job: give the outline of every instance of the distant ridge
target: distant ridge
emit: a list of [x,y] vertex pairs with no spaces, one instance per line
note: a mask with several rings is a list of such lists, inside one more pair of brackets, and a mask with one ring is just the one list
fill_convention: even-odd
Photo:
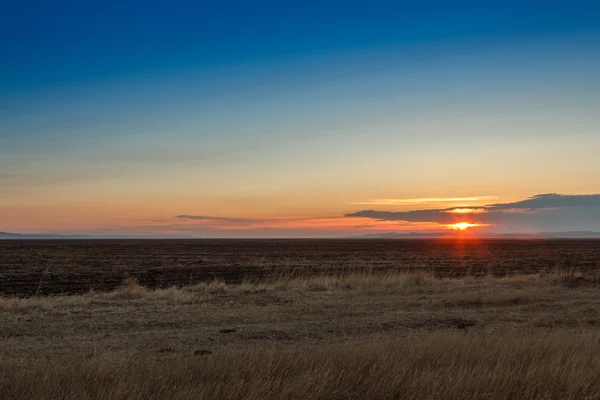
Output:
[[1,232],[0,230],[0,238],[21,238],[24,236],[21,234],[15,233]]
[[70,235],[48,234],[24,234],[18,233],[0,232],[0,239],[40,239],[47,238],[51,239],[58,238],[64,238],[68,239],[83,238],[90,237],[86,235]]
[[[537,238],[541,239],[560,238],[571,239],[600,238],[600,232],[590,231],[557,231],[559,232],[522,233],[501,233],[497,234],[491,233],[487,233],[475,236],[469,235],[464,237],[490,238],[525,239],[529,238],[533,239]],[[437,231],[435,232],[410,232],[404,233],[392,232],[351,236],[346,238],[364,239],[405,238],[407,239],[412,238],[449,238],[456,237],[456,234],[462,232],[448,231]]]
[[154,235],[94,235],[74,234],[70,235],[52,234],[24,234],[18,233],[0,232],[0,239],[167,239],[171,238],[176,239],[190,239],[195,237],[190,236]]
[[600,238],[600,232],[590,231],[565,231],[563,232],[554,232],[544,233],[540,234],[546,237],[569,238]]

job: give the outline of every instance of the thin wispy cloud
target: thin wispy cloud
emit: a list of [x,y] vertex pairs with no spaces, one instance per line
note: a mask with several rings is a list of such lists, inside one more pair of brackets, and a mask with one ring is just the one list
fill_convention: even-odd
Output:
[[409,205],[429,203],[437,203],[476,202],[488,201],[499,198],[496,196],[474,196],[472,197],[459,197],[437,198],[418,198],[396,199],[392,198],[384,199],[377,199],[353,202],[349,204],[356,205],[395,205],[399,206],[404,205]]
[[177,219],[186,220],[204,221],[209,222],[225,222],[237,224],[248,224],[260,222],[265,220],[258,219],[246,218],[224,217],[211,216],[195,215],[178,215],[174,217]]
[[482,213],[487,211],[484,207],[460,207],[458,208],[454,208],[443,210],[444,211],[448,213],[457,214],[477,214]]
[[355,229],[373,231],[410,230],[419,231],[439,228],[438,224],[403,221],[374,221],[369,218],[348,218],[343,216],[331,217],[301,217],[279,218],[239,218],[235,217],[182,214],[174,217],[175,221],[145,225],[134,227],[138,229],[158,231],[165,230],[203,234],[233,232],[237,231],[241,234],[254,232],[258,233],[268,231],[272,233],[296,231],[300,234],[312,234],[318,231],[332,235],[351,235]]

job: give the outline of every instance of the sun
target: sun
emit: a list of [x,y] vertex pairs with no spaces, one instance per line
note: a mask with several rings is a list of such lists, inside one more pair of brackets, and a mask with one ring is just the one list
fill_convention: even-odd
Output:
[[469,228],[480,226],[479,224],[466,222],[458,222],[460,223],[456,223],[447,225],[449,229],[461,231],[465,231]]

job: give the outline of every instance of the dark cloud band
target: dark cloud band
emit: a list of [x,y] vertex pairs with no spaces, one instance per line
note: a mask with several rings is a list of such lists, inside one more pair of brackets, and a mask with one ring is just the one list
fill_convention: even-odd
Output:
[[[361,217],[381,221],[402,221],[428,223],[451,224],[460,221],[467,221],[495,225],[502,225],[513,228],[522,229],[561,229],[578,226],[588,229],[600,229],[600,194],[580,195],[566,195],[551,193],[549,194],[539,194],[518,202],[492,204],[482,207],[457,207],[449,209],[435,209],[411,211],[398,211],[364,210],[344,215],[348,217]],[[457,214],[451,211],[463,208],[467,208],[471,210]]]

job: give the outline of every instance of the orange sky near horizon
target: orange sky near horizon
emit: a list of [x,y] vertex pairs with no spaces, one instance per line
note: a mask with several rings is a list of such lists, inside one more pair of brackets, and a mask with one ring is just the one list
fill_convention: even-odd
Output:
[[[494,196],[469,196],[471,197],[387,199],[358,201],[337,208],[342,211],[332,212],[321,212],[313,211],[313,215],[293,215],[287,209],[261,211],[262,203],[256,202],[257,208],[248,207],[244,212],[238,208],[236,213],[227,208],[227,201],[220,204],[226,212],[202,213],[208,218],[201,220],[175,218],[182,209],[194,210],[211,208],[197,203],[183,204],[150,198],[143,203],[137,203],[130,201],[100,201],[83,203],[79,202],[49,201],[42,207],[33,207],[25,202],[21,202],[6,206],[1,210],[2,224],[0,231],[11,231],[24,233],[48,233],[55,232],[78,233],[83,232],[115,234],[123,231],[133,234],[185,234],[199,230],[230,231],[245,234],[251,231],[268,229],[296,231],[301,235],[306,231],[320,231],[324,234],[334,235],[338,232],[344,234],[354,231],[358,234],[397,231],[435,231],[452,229],[447,224],[431,222],[386,221],[369,218],[344,217],[344,213],[356,211],[362,207],[385,206],[394,210],[410,211],[438,207],[446,208],[459,206],[464,207],[480,207],[499,198]],[[287,203],[292,211],[302,210],[301,206]],[[456,222],[462,222],[462,213],[457,213]],[[237,198],[234,204],[239,204]]]

